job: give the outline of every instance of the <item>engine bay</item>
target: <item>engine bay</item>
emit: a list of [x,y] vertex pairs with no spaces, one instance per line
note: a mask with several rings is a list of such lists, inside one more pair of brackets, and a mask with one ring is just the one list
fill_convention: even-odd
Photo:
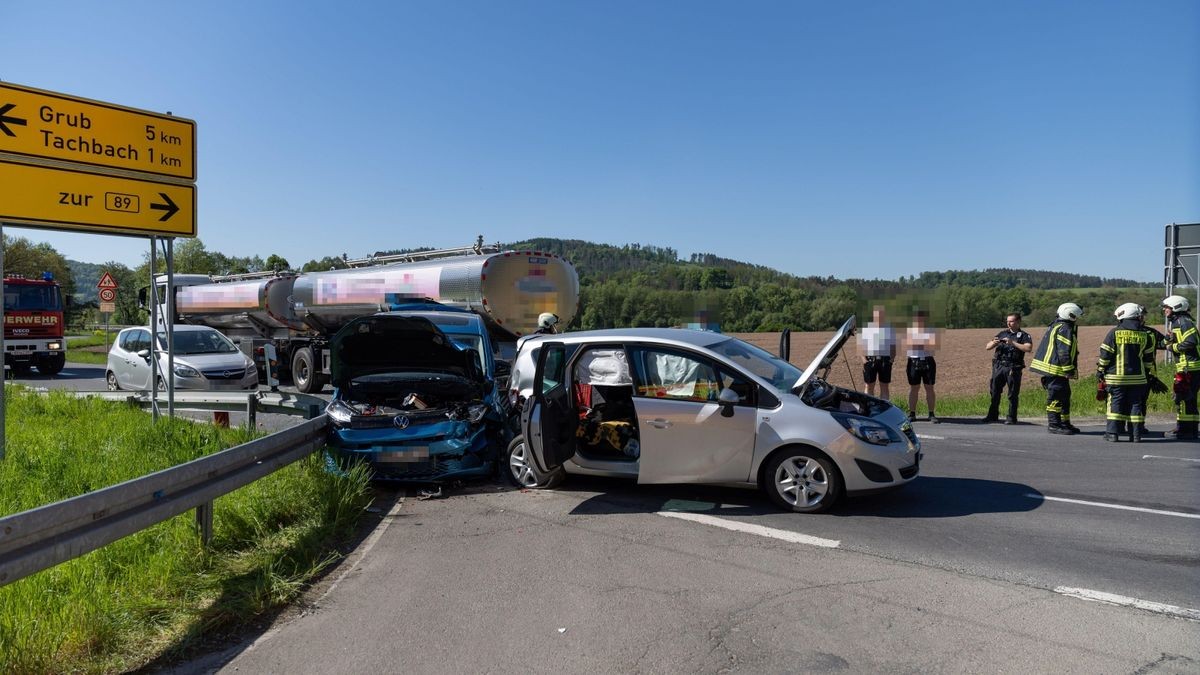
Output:
[[801,399],[811,407],[832,411],[851,413],[865,417],[873,417],[883,413],[891,406],[890,402],[863,393],[832,385],[820,378],[814,378]]

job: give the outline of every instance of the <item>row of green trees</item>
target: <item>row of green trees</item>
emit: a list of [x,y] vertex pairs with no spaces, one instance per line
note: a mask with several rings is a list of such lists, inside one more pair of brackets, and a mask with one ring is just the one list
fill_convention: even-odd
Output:
[[[1126,301],[1157,307],[1162,292],[1156,285],[1064,273],[1014,269],[932,272],[898,280],[840,280],[830,277],[801,277],[709,254],[694,254],[684,261],[672,248],[636,245],[612,246],[581,241],[543,238],[509,244],[510,249],[548,251],[573,261],[581,277],[581,306],[574,328],[591,329],[630,326],[669,326],[700,323],[731,332],[834,329],[850,314],[869,315],[872,305],[883,304],[894,318],[905,317],[918,307],[929,311],[932,324],[949,329],[1000,326],[1006,313],[1016,311],[1027,317],[1026,325],[1044,325],[1052,321],[1058,304],[1075,301],[1086,309],[1081,323],[1093,325],[1111,324],[1113,308]],[[149,284],[149,253],[135,269],[114,261],[99,266],[68,261],[49,245],[5,237],[5,272],[36,276],[50,270],[77,302],[68,310],[68,323],[96,322],[95,283],[106,270],[120,285],[112,323],[137,324],[148,318],[137,305],[136,290]],[[179,240],[174,248],[175,272],[219,275],[290,269],[290,263],[279,255],[239,257],[208,250],[200,239]],[[303,272],[345,268],[344,255],[312,259],[300,267]],[[379,254],[418,251],[425,249],[400,249]],[[159,256],[158,272],[165,271],[165,261]]]

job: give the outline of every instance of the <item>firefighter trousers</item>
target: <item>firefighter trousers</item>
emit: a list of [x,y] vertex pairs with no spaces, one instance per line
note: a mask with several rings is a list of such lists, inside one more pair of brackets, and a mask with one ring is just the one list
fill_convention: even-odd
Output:
[[1061,376],[1043,376],[1040,381],[1047,393],[1047,401],[1046,410],[1051,421],[1060,420],[1062,424],[1070,424],[1071,387],[1068,378]]
[[1106,433],[1122,433],[1126,431],[1127,425],[1139,425],[1145,423],[1145,413],[1143,403],[1145,392],[1148,388],[1148,384],[1126,384],[1122,385],[1108,385],[1107,392],[1106,421],[1107,419]]

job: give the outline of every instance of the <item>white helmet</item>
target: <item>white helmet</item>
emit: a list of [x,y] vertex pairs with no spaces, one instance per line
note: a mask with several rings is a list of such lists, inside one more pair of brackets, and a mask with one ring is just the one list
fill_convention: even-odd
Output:
[[539,315],[538,320],[538,326],[544,329],[548,329],[554,326],[559,322],[559,318],[555,313],[545,312]]
[[1144,314],[1144,309],[1139,305],[1135,303],[1124,303],[1116,308],[1114,314],[1118,321],[1128,319],[1140,319]]
[[1082,308],[1078,305],[1074,303],[1062,303],[1057,310],[1057,315],[1059,319],[1067,321],[1075,321],[1084,313]]
[[1190,306],[1188,300],[1182,296],[1178,295],[1172,295],[1162,300],[1162,306],[1170,309],[1174,312],[1188,312]]

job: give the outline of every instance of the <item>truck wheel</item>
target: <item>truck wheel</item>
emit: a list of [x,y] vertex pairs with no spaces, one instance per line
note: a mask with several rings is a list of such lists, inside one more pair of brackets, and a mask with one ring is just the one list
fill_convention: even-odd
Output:
[[293,355],[291,367],[293,382],[297,389],[304,393],[318,393],[322,388],[323,384],[320,373],[316,371],[313,350],[309,347],[303,347],[296,350]]
[[56,355],[45,357],[38,360],[37,367],[39,373],[46,375],[55,375],[62,371],[65,365],[65,355]]

